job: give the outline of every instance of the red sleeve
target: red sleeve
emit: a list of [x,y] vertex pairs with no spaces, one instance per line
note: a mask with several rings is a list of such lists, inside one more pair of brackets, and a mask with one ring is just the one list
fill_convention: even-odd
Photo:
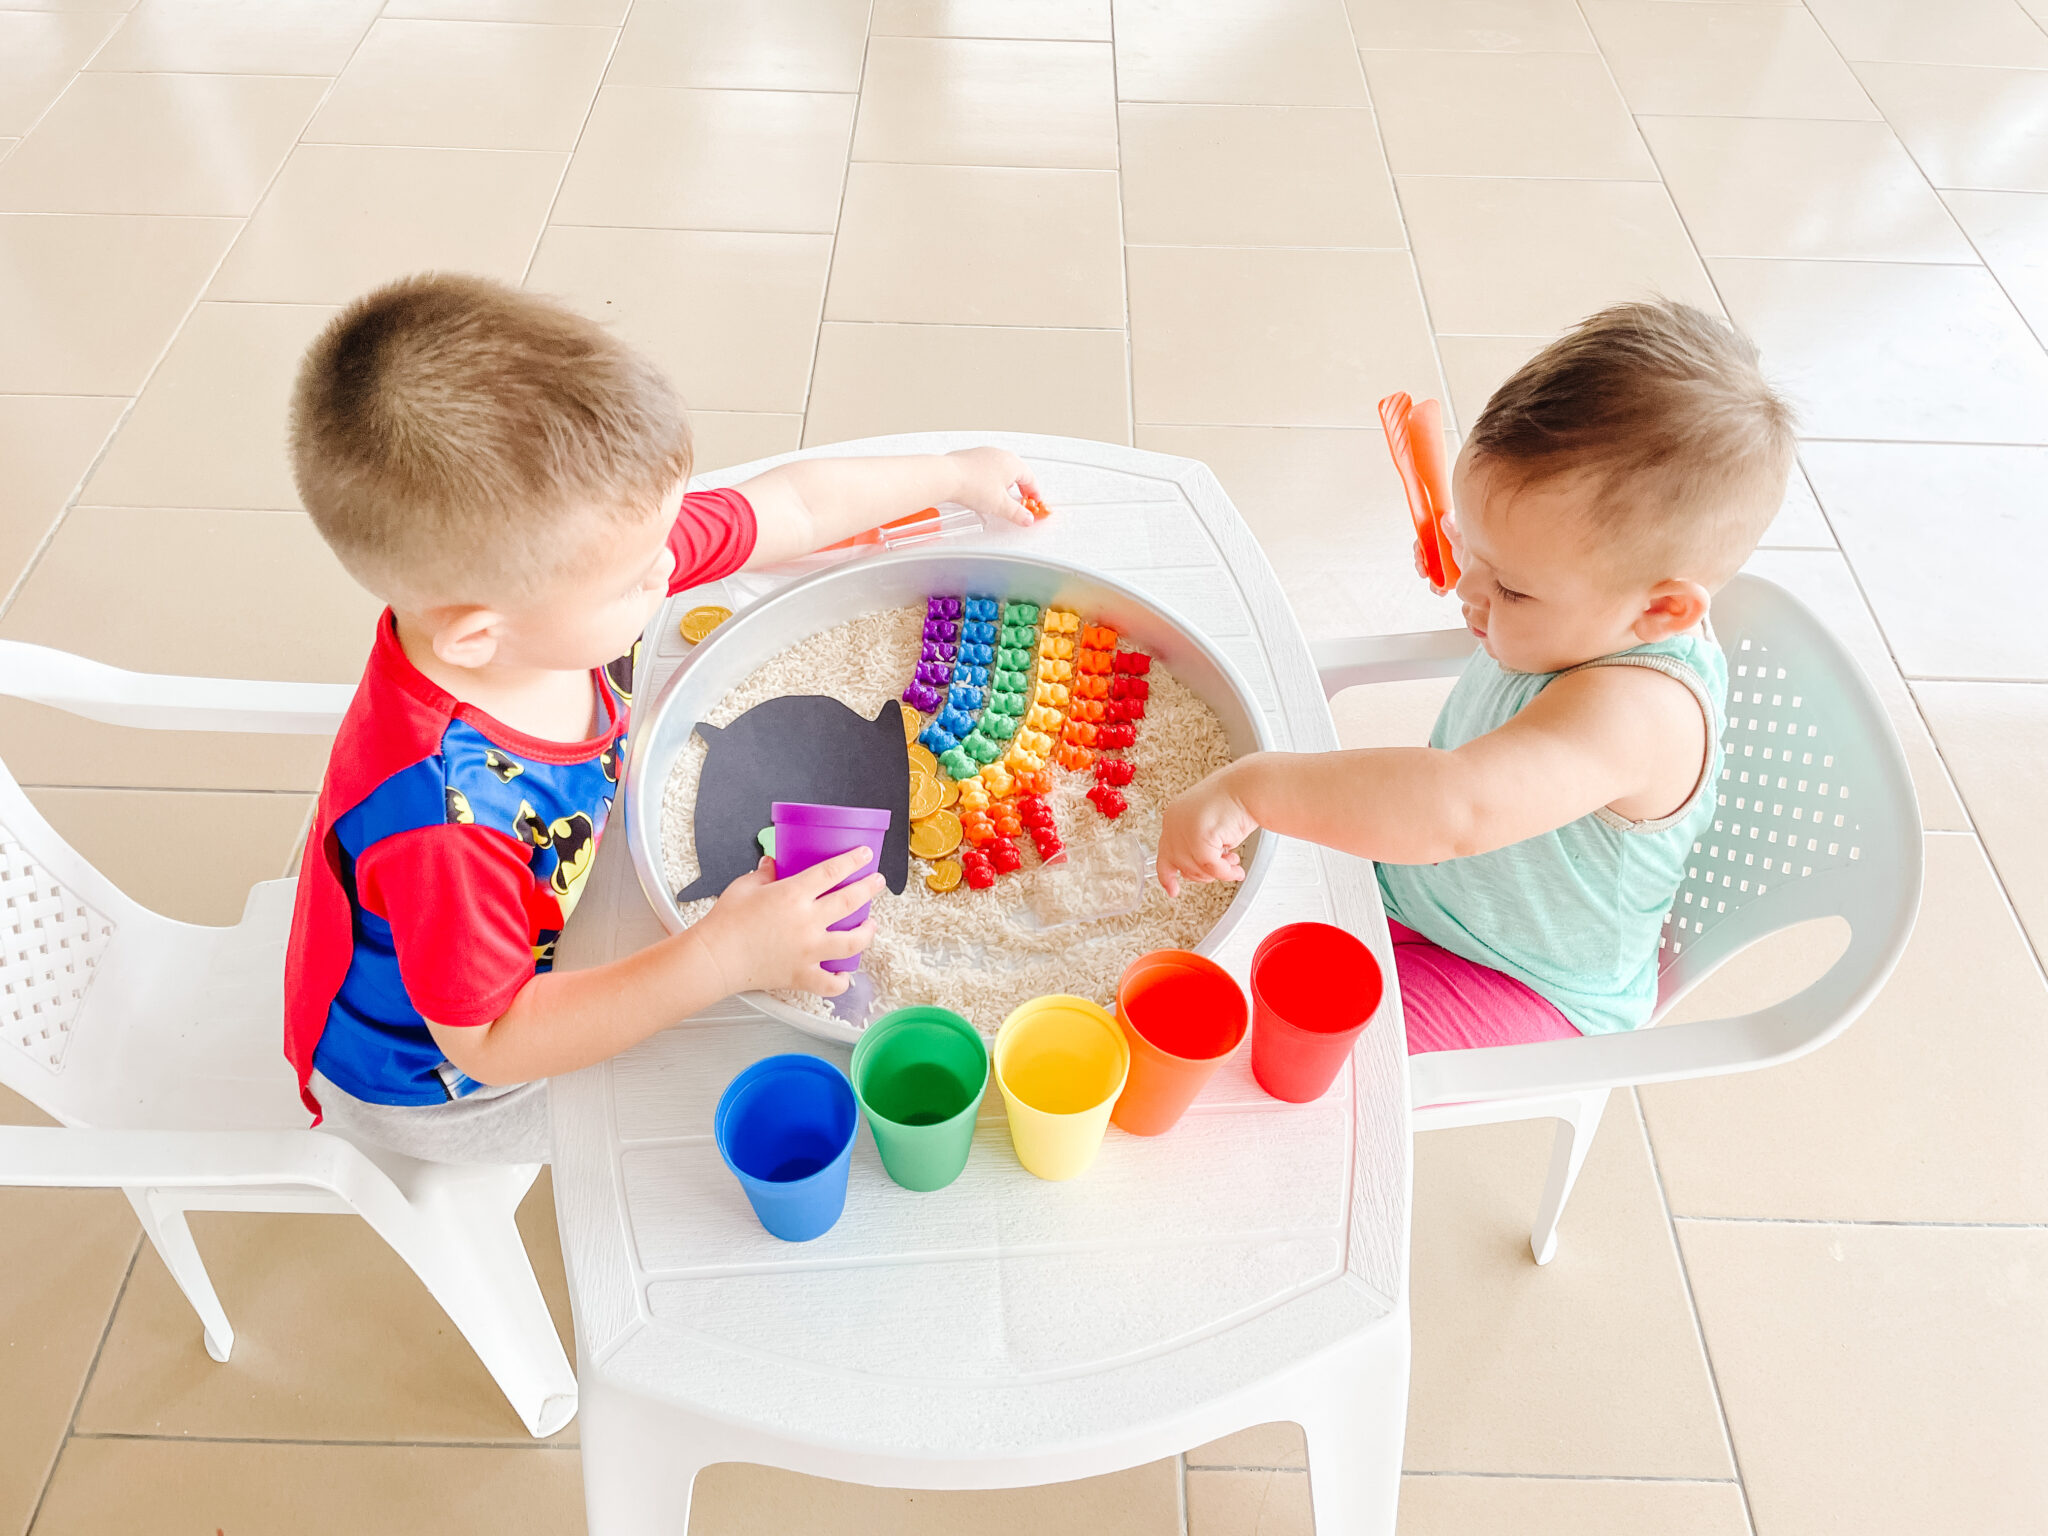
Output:
[[687,492],[667,543],[676,560],[669,586],[670,594],[724,577],[740,569],[754,551],[757,533],[756,515],[748,499],[735,489]]
[[390,922],[401,981],[412,1004],[424,1017],[444,1026],[471,1027],[489,1023],[501,1016],[534,973],[532,904],[540,895],[522,846],[505,834],[466,823],[417,828],[378,840],[358,858],[355,874],[362,907]]

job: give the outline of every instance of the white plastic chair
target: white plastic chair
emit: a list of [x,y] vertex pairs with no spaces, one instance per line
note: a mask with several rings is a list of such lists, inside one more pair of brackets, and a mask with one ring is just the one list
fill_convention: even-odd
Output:
[[[1538,1265],[1555,1256],[1557,1225],[1612,1088],[1756,1069],[1805,1055],[1843,1031],[1877,994],[1905,949],[1921,899],[1923,852],[1919,813],[1910,774],[1889,717],[1853,658],[1804,605],[1768,580],[1743,574],[1716,595],[1711,616],[1732,673],[1716,814],[1665,922],[1655,1022],[1724,961],[1771,933],[1809,920],[1838,915],[1852,929],[1848,946],[1827,972],[1796,995],[1747,1015],[1580,1039],[1413,1056],[1409,1064],[1414,1127],[1417,1131],[1550,1117],[1560,1123],[1530,1245]],[[1475,642],[1464,630],[1325,642],[1314,649],[1327,696],[1361,684],[1457,674]]]
[[[56,834],[0,764],[0,1081],[59,1121],[60,1127],[0,1127],[0,1185],[121,1188],[203,1325],[207,1353],[226,1362],[235,1338],[188,1230],[188,1210],[358,1213],[412,1266],[475,1350],[533,1436],[551,1435],[576,1414],[576,1384],[513,1220],[540,1167],[428,1165],[310,1128],[282,1049],[282,972],[296,882],[278,879],[253,887],[238,925],[222,928],[179,923],[132,902]],[[172,677],[125,672],[43,647],[0,641],[0,692],[115,724],[156,729],[318,734],[334,731],[353,693],[348,686]]]

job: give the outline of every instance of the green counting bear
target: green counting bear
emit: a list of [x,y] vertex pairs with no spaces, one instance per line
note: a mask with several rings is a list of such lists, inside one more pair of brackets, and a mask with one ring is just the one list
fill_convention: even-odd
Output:
[[966,752],[966,743],[939,755],[938,762],[949,778],[962,782],[978,775],[980,764]]
[[1026,602],[1014,601],[1003,604],[1001,621],[1005,626],[1020,625],[1036,625],[1041,611],[1038,605]]
[[1031,663],[1032,651],[1027,647],[1005,647],[997,651],[995,659],[996,669],[1003,671],[1017,671],[1027,669]]
[[1005,624],[1001,630],[1000,641],[1003,647],[1028,649],[1035,645],[1037,637],[1036,625],[1026,624],[1017,625]]
[[1001,688],[992,692],[985,713],[995,713],[1015,717],[1023,716],[1027,708],[1027,692],[1021,680],[1015,688]]
[[997,741],[1007,741],[1013,737],[1019,725],[1018,716],[991,711],[984,713],[977,727],[977,732]]
[[983,734],[979,725],[975,732],[962,742],[960,750],[979,764],[986,764],[995,760],[1002,752],[1001,745]]

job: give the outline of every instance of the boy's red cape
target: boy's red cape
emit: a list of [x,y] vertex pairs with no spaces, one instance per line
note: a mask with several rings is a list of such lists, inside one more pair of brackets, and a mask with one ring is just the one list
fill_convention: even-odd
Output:
[[300,1096],[319,1124],[322,1112],[310,1089],[314,1053],[353,957],[353,913],[342,882],[340,848],[334,824],[394,774],[438,753],[456,702],[404,663],[388,608],[379,620],[379,630],[361,682],[338,730],[298,875],[293,930],[299,940],[288,947],[285,966],[285,1052],[297,1073]]

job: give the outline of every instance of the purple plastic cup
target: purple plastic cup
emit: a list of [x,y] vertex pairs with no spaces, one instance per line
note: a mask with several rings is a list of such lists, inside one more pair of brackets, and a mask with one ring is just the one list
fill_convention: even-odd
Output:
[[[865,847],[870,855],[864,865],[833,889],[839,889],[877,872],[882,842],[891,822],[891,812],[885,809],[777,801],[771,803],[771,818],[775,833],[774,865],[777,879],[788,877],[855,848]],[[872,903],[867,903],[845,918],[831,925],[833,931],[851,930],[867,920]],[[821,961],[823,968],[834,973],[859,970],[860,956]]]

